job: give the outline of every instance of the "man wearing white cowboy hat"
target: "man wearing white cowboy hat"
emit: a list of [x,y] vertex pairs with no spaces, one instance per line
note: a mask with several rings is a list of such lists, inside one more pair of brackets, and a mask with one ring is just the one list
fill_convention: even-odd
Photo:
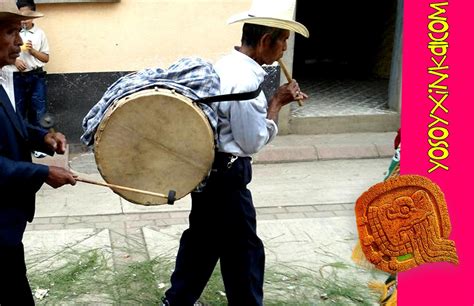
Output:
[[[22,239],[27,222],[31,222],[34,216],[35,204],[35,194],[45,182],[55,188],[68,184],[74,185],[76,181],[71,172],[59,167],[35,164],[31,162],[31,150],[41,150],[51,155],[55,152],[61,154],[65,152],[66,140],[62,133],[49,133],[43,129],[26,124],[15,110],[14,100],[7,92],[11,92],[11,88],[5,88],[6,84],[4,79],[0,77],[0,224],[0,305],[35,305],[27,278]],[[14,63],[20,52],[22,40],[19,34],[21,29],[21,20],[41,17],[41,14],[34,12],[22,13],[17,9],[14,0],[0,0],[0,68]]]
[[[171,288],[166,292],[162,302],[166,305],[193,305],[200,296],[219,260],[229,305],[241,305],[250,306],[263,304],[264,247],[256,232],[256,214],[251,195],[246,185],[251,182],[251,155],[257,152],[274,138],[277,133],[276,120],[281,107],[293,101],[308,98],[306,94],[302,93],[296,81],[281,85],[268,103],[262,91],[254,100],[219,102],[212,105],[218,116],[218,132],[217,151],[211,174],[202,192],[192,194],[192,207],[189,219],[189,227],[182,235],[176,261],[175,269],[171,277]],[[294,31],[306,37],[310,35],[305,26],[293,20],[296,0],[254,0],[251,9],[247,12],[231,17],[228,23],[243,22],[241,45],[215,64],[215,69],[219,75],[221,84],[221,94],[239,93],[257,90],[267,74],[261,65],[271,64],[282,57],[286,49],[290,31]]]

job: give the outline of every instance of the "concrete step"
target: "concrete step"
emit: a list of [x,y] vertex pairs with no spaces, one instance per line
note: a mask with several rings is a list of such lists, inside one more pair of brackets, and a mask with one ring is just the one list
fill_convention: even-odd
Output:
[[358,114],[338,116],[315,116],[299,117],[291,116],[289,122],[289,128],[292,134],[301,134],[305,135],[316,134],[327,134],[350,133],[356,132],[359,133],[367,133],[392,132],[397,131],[400,125],[400,114],[393,112],[394,113],[374,114]]
[[278,136],[253,157],[255,163],[277,163],[322,160],[351,159],[376,158],[392,157],[394,152],[394,140],[397,132],[385,132],[383,133],[348,133],[309,135],[295,134]]

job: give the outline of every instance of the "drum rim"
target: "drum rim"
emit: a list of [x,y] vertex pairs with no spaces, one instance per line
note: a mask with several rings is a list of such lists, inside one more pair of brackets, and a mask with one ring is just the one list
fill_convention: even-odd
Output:
[[[214,134],[207,117],[201,108],[191,99],[173,90],[162,88],[153,88],[151,89],[146,89],[135,92],[116,101],[104,114],[103,119],[100,123],[94,136],[94,156],[99,173],[104,180],[109,183],[106,178],[108,176],[104,173],[104,169],[100,165],[100,160],[101,156],[100,150],[101,144],[100,137],[110,120],[113,112],[123,106],[131,99],[158,93],[169,97],[176,98],[192,107],[204,121],[210,136],[209,140],[209,144],[212,149],[209,151],[212,156],[210,159],[207,173],[203,173],[203,177],[196,185],[193,189],[181,195],[176,194],[176,200],[183,198],[191,192],[209,175],[214,157],[215,152],[214,151],[215,147]],[[134,198],[130,198],[127,193],[125,193],[119,190],[112,190],[117,194],[132,203],[140,205],[150,206],[166,204],[166,199],[161,203],[147,203],[137,202]]]

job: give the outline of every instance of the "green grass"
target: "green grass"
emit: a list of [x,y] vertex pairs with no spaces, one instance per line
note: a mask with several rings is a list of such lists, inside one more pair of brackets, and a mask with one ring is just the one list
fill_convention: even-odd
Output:
[[[29,278],[33,292],[36,288],[49,289],[48,296],[41,300],[37,300],[37,305],[54,305],[67,303],[74,304],[89,304],[106,303],[116,305],[159,305],[161,297],[169,286],[169,280],[174,264],[174,259],[162,257],[119,265],[115,269],[111,267],[110,260],[99,249],[85,252],[62,252],[60,261],[65,263],[57,267],[38,268],[30,269]],[[339,270],[355,268],[341,262],[336,262],[326,265],[317,271],[278,265],[267,267],[265,274],[265,305],[271,306],[290,305],[373,305],[377,299],[364,284],[360,284],[354,279],[340,279],[335,272]],[[200,299],[203,304],[217,306],[228,304],[224,294],[224,288],[219,270],[217,267]]]
[[28,277],[30,281],[30,285],[33,291],[37,288],[44,289],[48,289],[48,296],[36,303],[40,304],[44,302],[55,304],[70,301],[86,295],[99,295],[104,293],[102,290],[107,287],[113,273],[107,266],[105,257],[99,250],[91,250],[91,251],[76,253],[78,252],[67,251],[60,254],[56,260],[64,263],[58,266],[38,267],[33,264],[33,269],[29,268],[29,272]]
[[[337,275],[338,270],[353,269],[357,268],[341,262],[334,262],[323,266],[317,271],[310,270],[306,268],[284,267],[275,267],[267,269],[266,276],[266,305],[345,305],[373,305],[377,298],[364,284],[360,284],[359,280],[347,276],[343,279]],[[330,272],[323,273],[323,269]]]

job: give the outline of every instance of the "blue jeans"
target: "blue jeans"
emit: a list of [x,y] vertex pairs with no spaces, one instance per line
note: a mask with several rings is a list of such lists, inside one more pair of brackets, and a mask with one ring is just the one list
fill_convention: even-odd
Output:
[[46,72],[42,71],[32,71],[30,72],[18,72],[14,73],[14,87],[16,107],[19,114],[31,124],[38,126],[42,117],[43,117],[46,111]]

